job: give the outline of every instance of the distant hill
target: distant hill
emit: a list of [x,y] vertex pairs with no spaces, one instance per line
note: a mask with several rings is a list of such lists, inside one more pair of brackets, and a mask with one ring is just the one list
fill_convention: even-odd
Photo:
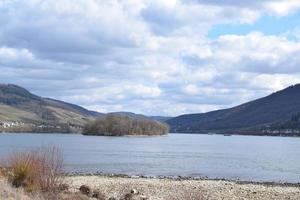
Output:
[[172,118],[173,117],[157,116],[148,116],[140,114],[138,114],[130,112],[112,112],[107,114],[111,114],[123,116],[127,116],[132,118],[141,119],[148,119],[155,120],[160,122],[164,122]]
[[172,119],[172,117],[164,116],[148,116],[148,118],[158,121],[162,122],[166,122],[168,120]]
[[[132,119],[143,120],[153,120],[168,123],[171,129],[170,132],[191,133],[243,134],[262,135],[275,135],[300,136],[300,84],[298,84],[272,94],[266,97],[262,98],[231,108],[204,113],[183,115],[173,118],[158,116],[148,116],[127,112],[115,112],[110,114],[128,117]],[[40,97],[19,86],[10,84],[0,84],[0,131],[21,132],[81,132],[83,127],[89,122],[93,121],[97,118],[102,118],[106,114],[90,111],[80,106],[53,99]]]
[[[26,130],[30,132],[55,132],[53,131],[71,132],[76,131],[85,125],[90,119],[100,116],[104,114],[88,110],[82,107],[72,104],[52,99],[40,97],[31,93],[27,90],[16,85],[8,84],[0,84],[0,121],[1,129],[6,128],[5,130],[18,131],[20,128],[20,131]],[[17,126],[11,122],[19,122],[18,126]]]
[[124,112],[120,111],[122,112],[111,112],[106,114],[111,115],[126,116],[131,118],[140,119],[148,119],[148,117],[144,115],[140,114],[136,114],[131,112],[127,112],[123,111]]
[[210,132],[215,133],[230,133],[264,135],[295,135],[300,136],[300,129],[296,128],[300,125],[299,119],[300,113],[300,85],[298,84],[272,94],[266,97],[255,100],[232,108],[214,111],[206,113],[192,114],[182,115],[165,121],[171,126],[171,132],[194,133],[206,133]]

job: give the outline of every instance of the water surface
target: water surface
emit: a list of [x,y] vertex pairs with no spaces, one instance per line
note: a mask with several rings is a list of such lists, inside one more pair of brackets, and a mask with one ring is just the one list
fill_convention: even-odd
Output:
[[49,144],[58,146],[63,150],[66,166],[68,171],[113,173],[133,175],[151,175],[156,176],[161,175],[202,177],[213,178],[220,178],[250,181],[271,181],[296,183],[300,182],[300,138],[249,136],[234,136],[228,137],[220,135],[171,134],[167,136],[145,137],[111,137],[56,134],[0,134],[0,159],[12,152],[31,148]]

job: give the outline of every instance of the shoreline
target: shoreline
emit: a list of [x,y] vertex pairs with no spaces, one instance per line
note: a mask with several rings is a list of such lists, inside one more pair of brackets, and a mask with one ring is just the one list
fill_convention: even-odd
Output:
[[158,200],[183,200],[181,199],[190,200],[212,200],[271,200],[296,200],[300,199],[300,185],[275,184],[251,182],[242,182],[222,180],[203,180],[171,179],[135,177],[114,176],[94,175],[86,175],[84,176],[74,175],[65,177],[66,182],[70,185],[70,190],[74,192],[83,185],[87,186],[93,190],[99,190],[107,197],[114,197],[117,199],[123,194],[128,193],[135,190],[137,199]]
[[300,187],[300,179],[298,183],[274,181],[251,181],[235,179],[219,178],[213,178],[197,176],[198,177],[184,176],[167,176],[161,175],[155,176],[149,175],[130,175],[126,174],[110,173],[101,173],[103,172],[91,173],[72,172],[70,173],[64,173],[63,176],[66,177],[93,177],[114,178],[135,179],[156,180],[160,180],[181,181],[221,181],[230,182],[238,184],[248,184],[257,185],[270,186],[291,187]]
[[[112,199],[148,200],[272,200],[300,200],[300,185],[291,184],[275,183],[250,182],[223,180],[199,180],[183,179],[157,178],[152,177],[148,178],[135,176],[111,175],[64,175],[62,178],[67,190],[58,195],[66,200],[72,199],[80,195],[80,199],[89,200],[95,200],[92,195],[99,194],[102,199]],[[32,200],[43,196],[39,193],[32,194],[26,193],[22,190],[11,187],[4,177],[0,178],[0,184],[2,187],[0,190],[0,198],[9,199],[21,199]],[[81,188],[88,188],[89,194],[82,193]],[[124,198],[127,194],[131,198]]]
[[1,132],[0,130],[0,135],[3,134],[50,134],[72,135],[92,136],[103,137],[146,137],[144,138],[150,137],[154,137],[167,136],[173,134],[177,134],[188,135],[186,134],[195,135],[201,135],[220,136],[230,137],[233,136],[246,136],[265,137],[271,137],[290,138],[300,138],[300,135],[288,135],[278,134],[273,135],[267,134],[240,134],[236,133],[224,134],[222,133],[218,134],[202,133],[198,133],[190,132],[192,133],[187,132],[183,133],[179,132],[175,132],[166,134],[158,135],[114,135],[116,136],[110,135],[87,135],[80,132],[11,132],[7,131]]

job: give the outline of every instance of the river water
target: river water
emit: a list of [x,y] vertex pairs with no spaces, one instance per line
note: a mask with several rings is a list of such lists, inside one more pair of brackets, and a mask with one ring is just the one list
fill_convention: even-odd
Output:
[[164,176],[181,176],[211,178],[222,178],[234,180],[255,181],[268,181],[298,183],[300,182],[300,138],[276,137],[250,136],[197,135],[195,134],[170,134],[167,136],[143,137],[117,137],[85,136],[73,134],[0,134],[0,159],[4,159],[9,154],[16,151],[21,151],[25,149],[29,149],[43,145],[55,145],[62,149],[65,160],[66,170],[70,172],[76,172],[93,173],[97,172],[133,175]]

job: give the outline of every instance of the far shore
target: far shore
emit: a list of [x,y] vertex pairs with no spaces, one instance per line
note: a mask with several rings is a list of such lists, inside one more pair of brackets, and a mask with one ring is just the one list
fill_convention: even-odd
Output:
[[114,136],[106,135],[86,135],[82,133],[72,132],[68,133],[50,132],[0,132],[0,136],[2,134],[53,134],[72,135],[93,136],[102,137],[100,136],[107,137],[146,137],[144,138],[151,137],[157,137],[166,136],[174,134],[179,134],[186,135],[184,134],[197,135],[201,135],[220,136],[227,136],[225,137],[232,136],[248,136],[267,137],[275,137],[294,138],[300,138],[300,135],[276,135],[260,134],[262,135],[256,134],[240,134],[236,133],[226,134],[217,133],[219,134],[203,133],[194,133],[196,132],[188,133],[182,133],[178,132],[170,133],[159,135],[118,135]]

